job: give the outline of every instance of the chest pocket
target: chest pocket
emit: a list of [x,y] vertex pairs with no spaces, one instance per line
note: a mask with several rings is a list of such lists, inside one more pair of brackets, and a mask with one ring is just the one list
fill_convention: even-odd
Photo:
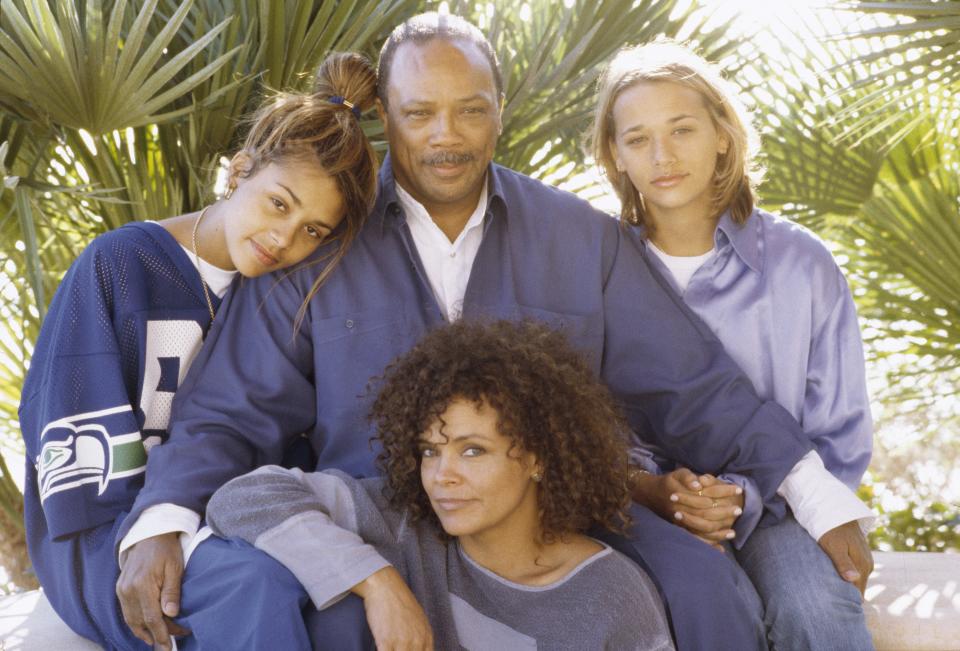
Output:
[[395,330],[405,322],[403,310],[399,308],[377,308],[372,310],[349,312],[343,315],[314,321],[313,326],[313,341],[315,345],[323,345],[340,341],[345,345],[351,345],[349,341],[364,338],[371,333],[388,330]]
[[574,347],[585,356],[595,372],[599,372],[603,349],[603,316],[601,311],[586,315],[558,312],[532,307],[518,305],[514,318],[537,321],[563,333]]
[[315,363],[315,380],[319,404],[329,400],[328,409],[346,409],[356,397],[366,395],[368,382],[380,374],[393,359],[413,346],[420,333],[416,325],[409,321],[403,309],[398,307],[346,312],[341,315],[313,321],[312,332]]

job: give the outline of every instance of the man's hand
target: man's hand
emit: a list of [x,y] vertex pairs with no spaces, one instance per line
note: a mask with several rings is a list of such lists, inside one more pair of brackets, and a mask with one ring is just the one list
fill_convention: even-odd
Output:
[[741,488],[707,474],[698,476],[688,469],[680,468],[664,475],[640,475],[634,494],[634,499],[652,509],[664,518],[686,529],[700,539],[723,552],[720,542],[732,539],[735,535],[733,525],[742,511],[744,500]]
[[852,521],[834,528],[822,535],[818,542],[821,547],[832,561],[839,575],[845,580],[856,585],[862,595],[865,591],[867,581],[874,568],[872,553],[857,521]]
[[353,588],[352,591],[364,599],[366,617],[378,651],[434,651],[432,630],[423,609],[397,570],[392,567],[386,567],[376,572]]
[[170,635],[186,636],[190,632],[170,620],[179,613],[181,580],[183,572],[183,556],[177,531],[142,540],[129,548],[116,588],[124,619],[135,635],[146,643],[164,651],[170,650]]

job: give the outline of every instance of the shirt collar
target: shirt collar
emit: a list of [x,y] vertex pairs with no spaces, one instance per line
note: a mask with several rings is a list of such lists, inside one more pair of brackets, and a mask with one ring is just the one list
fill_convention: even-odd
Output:
[[[380,168],[379,174],[378,193],[374,206],[371,217],[380,221],[381,229],[392,219],[399,218],[403,211],[396,189],[397,187],[393,171],[391,158],[388,152]],[[507,171],[498,165],[491,163],[487,173],[487,186],[485,211],[506,216],[508,203],[505,198],[501,176]]]
[[[413,197],[399,184],[394,183],[395,191],[400,205],[403,209],[408,220],[428,221],[433,229],[439,230],[424,206]],[[488,184],[485,178],[478,203],[454,244],[461,241],[465,234],[474,228],[482,224],[488,207]]]
[[719,221],[715,235],[715,245],[718,250],[722,247],[725,241],[729,241],[737,255],[755,272],[762,273],[763,269],[763,259],[760,248],[760,230],[763,221],[757,217],[757,210],[756,208],[744,224],[736,224],[731,217],[729,210],[724,212]]

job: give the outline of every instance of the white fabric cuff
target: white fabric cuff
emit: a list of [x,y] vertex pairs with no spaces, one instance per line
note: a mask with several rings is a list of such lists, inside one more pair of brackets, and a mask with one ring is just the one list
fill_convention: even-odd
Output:
[[170,503],[165,503],[152,506],[145,509],[120,543],[118,563],[122,569],[128,549],[137,543],[148,538],[171,532],[180,532],[180,542],[186,558],[186,550],[199,527],[201,518],[199,514],[189,509]]
[[852,521],[858,521],[862,532],[866,535],[875,525],[876,515],[844,484],[828,471],[816,451],[810,451],[798,462],[783,481],[777,492],[787,502],[799,524],[817,541],[830,530]]

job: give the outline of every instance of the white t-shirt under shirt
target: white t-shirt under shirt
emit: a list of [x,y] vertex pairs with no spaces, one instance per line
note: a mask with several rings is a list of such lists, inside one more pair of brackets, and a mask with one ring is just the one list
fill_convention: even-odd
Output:
[[647,240],[648,248],[663,261],[676,281],[682,294],[686,289],[694,273],[715,254],[716,249],[712,248],[705,253],[694,256],[675,256],[668,254],[660,249],[651,241]]
[[[200,515],[187,508],[172,504],[161,504],[146,508],[121,542],[119,549],[119,560],[122,568],[126,550],[136,543],[154,536],[175,531],[180,533],[180,541],[186,557],[191,546],[191,542],[200,524]],[[209,263],[201,257],[196,256],[191,249],[181,244],[181,248],[198,271],[212,294],[222,298],[238,272],[225,270]],[[193,546],[200,542],[194,541]]]

